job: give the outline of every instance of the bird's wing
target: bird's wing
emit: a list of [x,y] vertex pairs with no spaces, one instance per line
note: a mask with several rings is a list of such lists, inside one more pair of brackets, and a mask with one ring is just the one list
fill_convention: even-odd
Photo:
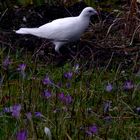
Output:
[[46,38],[54,40],[68,40],[72,38],[76,35],[78,30],[79,30],[79,28],[78,24],[81,24],[78,22],[78,18],[76,17],[67,17],[69,18],[58,19],[46,24],[41,26],[38,29],[39,34],[40,32],[40,37]]

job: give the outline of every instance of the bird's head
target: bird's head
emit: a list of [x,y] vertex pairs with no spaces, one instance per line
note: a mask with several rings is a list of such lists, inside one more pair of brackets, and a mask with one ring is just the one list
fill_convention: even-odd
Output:
[[90,7],[85,7],[87,8],[84,8],[80,15],[80,16],[85,17],[91,17],[93,15],[99,14],[98,13],[94,8]]

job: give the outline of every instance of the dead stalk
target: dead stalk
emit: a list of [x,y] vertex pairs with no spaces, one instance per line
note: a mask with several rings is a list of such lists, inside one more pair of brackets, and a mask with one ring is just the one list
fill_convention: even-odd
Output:
[[129,45],[130,47],[133,43],[133,42],[136,32],[140,29],[140,25],[138,25],[134,31]]
[[8,9],[7,7],[3,13],[0,18],[0,23],[2,19],[8,10]]

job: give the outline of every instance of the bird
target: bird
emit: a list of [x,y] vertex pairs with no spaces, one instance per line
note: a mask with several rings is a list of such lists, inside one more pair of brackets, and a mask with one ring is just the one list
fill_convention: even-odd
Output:
[[55,51],[58,53],[60,53],[59,48],[60,50],[60,47],[67,43],[72,42],[79,40],[81,36],[88,27],[90,22],[90,18],[93,14],[94,15],[98,14],[96,10],[94,8],[90,7],[87,7],[82,10],[82,12],[78,15],[80,16],[70,17],[60,18],[52,21],[52,22],[47,23],[39,27],[35,28],[19,28],[21,29],[14,31],[18,34],[28,34],[33,35],[38,37],[47,39],[51,41],[55,46]]

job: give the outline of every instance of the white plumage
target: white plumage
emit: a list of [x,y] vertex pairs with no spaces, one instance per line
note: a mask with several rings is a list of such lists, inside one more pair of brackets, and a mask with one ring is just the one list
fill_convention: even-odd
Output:
[[97,14],[96,10],[91,7],[88,7],[84,9],[83,10],[78,17],[69,17],[57,19],[49,23],[43,25],[37,28],[20,28],[20,29],[16,31],[16,33],[21,34],[29,34],[43,38],[49,39],[55,46],[55,51],[59,52],[59,48],[63,45],[69,42],[75,41],[79,39],[80,39],[81,34],[83,33],[88,26],[90,21],[90,17],[95,14]]

